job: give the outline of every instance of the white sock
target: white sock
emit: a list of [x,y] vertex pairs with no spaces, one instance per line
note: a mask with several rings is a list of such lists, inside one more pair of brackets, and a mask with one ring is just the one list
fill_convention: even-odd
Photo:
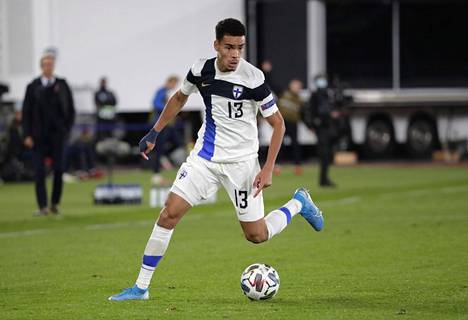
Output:
[[173,232],[173,229],[171,230],[161,227],[155,224],[151,235],[148,241],[144,252],[143,261],[140,271],[139,275],[136,281],[136,285],[141,289],[147,289],[150,284],[152,276],[157,265],[165,253],[167,249],[169,242]]
[[284,206],[269,213],[265,218],[265,222],[267,226],[268,232],[268,239],[270,239],[277,234],[279,234],[290,222],[293,217],[298,213],[299,213],[302,207],[301,203],[297,199],[292,199],[287,202]]

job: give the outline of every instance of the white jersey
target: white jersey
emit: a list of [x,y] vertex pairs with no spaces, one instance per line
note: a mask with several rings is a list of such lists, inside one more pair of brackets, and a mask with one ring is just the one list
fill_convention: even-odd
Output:
[[199,91],[205,104],[205,116],[203,124],[198,133],[198,137],[192,154],[196,153],[201,157],[209,161],[229,163],[258,157],[258,150],[259,146],[257,124],[257,114],[259,109],[263,117],[269,117],[278,110],[273,96],[270,89],[266,84],[263,72],[246,61],[241,59],[235,71],[227,72],[221,72],[217,66],[217,58],[199,60],[191,67],[181,87],[181,92],[186,95]]

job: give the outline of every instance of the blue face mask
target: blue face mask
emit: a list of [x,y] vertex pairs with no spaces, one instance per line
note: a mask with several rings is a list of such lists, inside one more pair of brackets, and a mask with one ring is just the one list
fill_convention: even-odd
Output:
[[318,78],[320,79],[317,79],[315,83],[317,88],[321,88],[322,89],[327,87],[328,86],[328,82],[327,79],[323,78]]

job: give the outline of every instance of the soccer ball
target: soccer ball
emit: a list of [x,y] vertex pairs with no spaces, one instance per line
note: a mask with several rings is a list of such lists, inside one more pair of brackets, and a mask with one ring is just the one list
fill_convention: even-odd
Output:
[[241,275],[240,283],[242,291],[250,300],[265,300],[270,299],[276,295],[279,289],[280,283],[280,279],[276,270],[272,267],[266,264],[256,263],[247,267]]

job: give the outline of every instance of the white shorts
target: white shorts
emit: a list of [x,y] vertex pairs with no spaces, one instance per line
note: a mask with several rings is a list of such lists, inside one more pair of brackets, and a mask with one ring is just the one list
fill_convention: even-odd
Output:
[[255,177],[260,171],[260,166],[257,158],[247,159],[249,160],[233,163],[215,163],[204,159],[195,154],[191,154],[181,166],[174,181],[171,191],[185,199],[190,205],[194,206],[198,204],[203,200],[208,198],[218,191],[219,187],[223,185],[227,192],[236,210],[237,214],[239,220],[246,222],[259,220],[264,217],[264,212],[263,195],[261,191],[256,198],[253,198],[254,189],[253,184]]

